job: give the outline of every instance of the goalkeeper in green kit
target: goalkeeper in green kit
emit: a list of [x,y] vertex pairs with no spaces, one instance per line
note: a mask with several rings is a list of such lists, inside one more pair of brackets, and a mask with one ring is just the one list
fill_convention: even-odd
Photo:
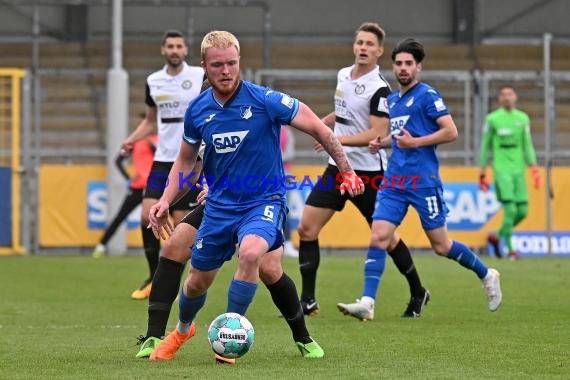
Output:
[[501,107],[487,115],[484,128],[480,152],[480,173],[479,188],[484,191],[488,190],[489,184],[486,174],[489,147],[491,148],[493,160],[493,167],[497,198],[501,202],[504,213],[503,223],[497,234],[492,233],[488,235],[488,240],[492,245],[498,258],[502,257],[499,245],[499,239],[504,237],[508,250],[508,256],[512,259],[517,259],[518,255],[514,249],[511,240],[513,229],[528,215],[528,194],[525,177],[526,169],[528,165],[531,171],[535,188],[540,188],[541,180],[536,163],[536,157],[530,132],[529,118],[527,114],[515,108],[517,95],[513,87],[509,86],[504,86],[499,89],[498,100]]

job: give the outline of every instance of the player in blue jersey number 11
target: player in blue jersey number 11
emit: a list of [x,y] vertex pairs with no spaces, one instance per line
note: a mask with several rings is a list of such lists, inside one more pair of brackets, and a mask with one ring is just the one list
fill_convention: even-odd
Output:
[[[410,204],[418,212],[424,230],[434,251],[439,255],[455,261],[474,272],[482,282],[487,298],[489,310],[495,311],[499,308],[502,298],[499,271],[488,267],[464,244],[449,237],[446,223],[447,209],[443,196],[442,184],[439,174],[439,164],[436,152],[437,145],[454,141],[458,136],[457,128],[441,96],[437,90],[425,83],[419,82],[417,78],[422,68],[422,62],[425,55],[423,45],[412,39],[407,39],[398,43],[392,52],[393,71],[399,84],[399,90],[392,92],[388,98],[388,103],[391,126],[391,134],[378,143],[372,141],[370,147],[374,149],[391,144],[392,150],[385,176],[391,178],[396,175],[408,178],[415,175],[422,175],[413,186],[411,180],[406,180],[402,189],[388,187],[378,191],[376,206],[373,216],[372,230],[367,260],[385,259],[387,247],[397,227],[405,216]],[[374,276],[366,276],[363,296],[375,299],[382,272]],[[362,312],[363,304],[346,304],[346,308],[352,310],[356,313]]]

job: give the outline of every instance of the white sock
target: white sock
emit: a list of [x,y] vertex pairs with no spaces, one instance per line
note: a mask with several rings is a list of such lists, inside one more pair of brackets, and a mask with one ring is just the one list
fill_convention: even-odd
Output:
[[492,274],[490,269],[488,269],[488,271],[484,278],[481,280],[484,281],[488,280],[491,276]]
[[370,308],[373,308],[375,303],[375,299],[371,297],[365,296],[360,299],[360,303],[365,305],[366,306]]

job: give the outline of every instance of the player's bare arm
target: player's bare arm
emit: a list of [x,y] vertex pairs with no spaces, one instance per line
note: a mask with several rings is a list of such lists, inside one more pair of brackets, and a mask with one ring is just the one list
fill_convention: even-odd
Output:
[[155,107],[145,106],[145,118],[140,122],[135,130],[125,139],[121,145],[121,153],[130,153],[132,150],[133,144],[138,141],[147,137],[152,133],[156,132],[157,126],[156,128],[157,111]]
[[393,136],[397,141],[398,147],[405,149],[417,148],[425,146],[437,145],[451,142],[456,140],[458,135],[457,128],[451,116],[449,115],[445,115],[438,118],[435,122],[439,125],[439,130],[426,136],[414,137],[404,128],[401,129],[401,134]]
[[331,128],[333,128],[335,123],[336,115],[335,111],[332,111],[332,112],[328,114],[322,118],[321,119],[325,125],[326,125]]
[[392,137],[389,133],[387,136],[378,136],[375,138],[369,141],[368,145],[368,149],[371,154],[375,154],[381,149],[387,149],[392,147]]
[[[310,108],[303,103],[299,101],[299,109],[297,114],[290,125],[310,135],[320,143],[335,162],[340,172],[346,173],[346,183],[352,184],[352,186],[347,186],[347,190],[351,196],[362,194],[364,190],[364,186],[361,181],[359,182],[353,169],[348,160],[340,143],[331,129],[326,126],[314,113]],[[341,188],[341,193],[344,193],[345,188]]]
[[369,129],[365,131],[354,135],[340,136],[338,138],[342,145],[347,146],[368,146],[371,140],[384,137],[388,134],[389,120],[387,117],[378,116],[374,115],[370,115],[369,120]]
[[179,197],[179,193],[187,192],[187,184],[180,183],[180,178],[188,178],[196,166],[197,158],[200,142],[196,144],[190,144],[185,141],[183,141],[178,155],[170,171],[167,184],[162,196],[156,204],[151,207],[149,214],[150,225],[156,238],[166,239],[173,231],[173,226],[168,218],[168,210],[173,201]]
[[201,184],[198,181],[202,172],[202,161],[197,161],[194,167],[192,177],[188,179],[189,185],[184,185],[178,192],[174,198],[169,204],[175,204],[179,201],[186,196],[187,193],[193,190],[193,186],[197,188],[201,188]]
[[387,149],[392,147],[392,137],[390,131],[390,122],[388,117],[387,122],[384,129],[385,133],[377,136],[369,141],[368,145],[368,149],[371,154],[375,154],[381,149]]
[[[336,115],[335,111],[333,111],[322,118],[321,117],[321,121],[328,127],[334,130]],[[317,141],[315,141],[314,144],[314,150],[319,153],[324,151],[324,147]]]

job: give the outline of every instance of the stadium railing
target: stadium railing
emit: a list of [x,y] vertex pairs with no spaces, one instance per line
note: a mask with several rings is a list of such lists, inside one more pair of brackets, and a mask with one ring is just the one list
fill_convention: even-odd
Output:
[[24,254],[21,230],[21,179],[23,171],[21,163],[21,149],[22,111],[22,83],[27,71],[20,69],[0,68],[0,153],[0,226],[0,254]]

